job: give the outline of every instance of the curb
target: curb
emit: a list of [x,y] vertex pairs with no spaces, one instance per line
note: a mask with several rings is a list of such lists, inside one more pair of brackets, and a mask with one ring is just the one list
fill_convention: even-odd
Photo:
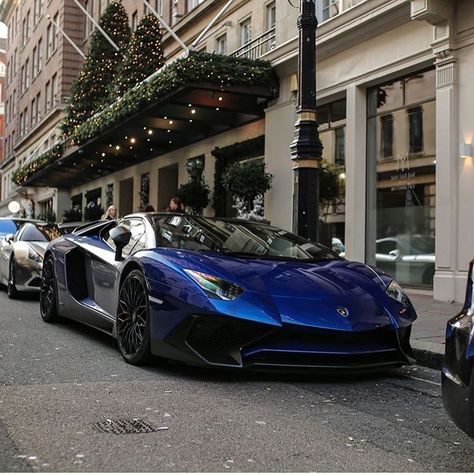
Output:
[[421,349],[413,347],[412,349],[415,358],[418,365],[426,367],[437,370],[441,370],[444,357],[444,354],[424,349]]
[[443,362],[445,346],[444,345],[444,338],[442,342],[428,342],[422,339],[415,339],[410,342],[417,363],[419,365],[437,370],[441,370]]

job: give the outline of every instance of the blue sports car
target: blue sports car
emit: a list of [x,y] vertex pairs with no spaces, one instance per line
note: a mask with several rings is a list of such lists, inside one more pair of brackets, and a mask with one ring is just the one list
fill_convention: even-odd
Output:
[[445,356],[442,373],[442,391],[444,406],[457,425],[470,436],[474,438],[474,294],[473,273],[474,261],[472,261],[469,270],[465,303],[461,312],[449,321],[448,320],[446,335]]
[[249,221],[207,218],[168,213],[132,214],[118,221],[98,222],[83,226],[51,243],[45,254],[40,295],[41,316],[47,322],[54,322],[61,316],[79,321],[110,334],[117,339],[121,354],[129,364],[143,364],[152,356],[203,366],[258,369],[327,369],[379,369],[404,365],[413,362],[409,341],[411,326],[416,317],[415,310],[400,286],[388,276],[364,264],[346,261],[331,250],[271,225]]

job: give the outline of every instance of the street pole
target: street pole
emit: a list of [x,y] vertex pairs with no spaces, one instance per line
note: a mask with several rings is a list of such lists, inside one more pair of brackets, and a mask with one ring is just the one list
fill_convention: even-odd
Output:
[[315,9],[315,0],[300,0],[300,15],[298,19],[299,42],[298,79],[298,95],[297,118],[295,126],[295,137],[290,147],[294,166],[293,227],[293,232],[312,241],[318,241],[319,207],[319,181],[320,165],[323,147],[319,138],[316,111],[316,29],[318,24]]

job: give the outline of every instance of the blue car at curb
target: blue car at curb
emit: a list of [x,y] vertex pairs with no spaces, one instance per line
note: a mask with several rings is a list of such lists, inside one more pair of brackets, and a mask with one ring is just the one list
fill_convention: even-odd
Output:
[[462,311],[448,322],[446,333],[445,357],[442,372],[442,395],[445,408],[456,424],[460,428],[470,436],[474,438],[474,311],[474,294],[473,273],[474,261],[471,261],[469,269],[465,301]]
[[83,226],[51,243],[45,254],[40,295],[40,308],[43,321],[50,323],[64,317],[92,326],[113,336],[125,361],[137,365],[146,363],[153,356],[199,366],[233,369],[278,370],[379,370],[414,362],[409,340],[412,323],[417,318],[412,304],[398,283],[384,273],[365,264],[347,261],[328,248],[266,223],[233,219],[208,218],[169,213],[137,213],[116,221],[98,222]]

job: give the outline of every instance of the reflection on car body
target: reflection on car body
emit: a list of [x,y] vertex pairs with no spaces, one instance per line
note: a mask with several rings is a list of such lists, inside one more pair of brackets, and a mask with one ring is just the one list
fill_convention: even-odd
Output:
[[399,281],[403,284],[416,285],[432,285],[434,273],[435,261],[435,241],[434,237],[417,234],[411,235],[405,234],[376,240],[376,266]]

